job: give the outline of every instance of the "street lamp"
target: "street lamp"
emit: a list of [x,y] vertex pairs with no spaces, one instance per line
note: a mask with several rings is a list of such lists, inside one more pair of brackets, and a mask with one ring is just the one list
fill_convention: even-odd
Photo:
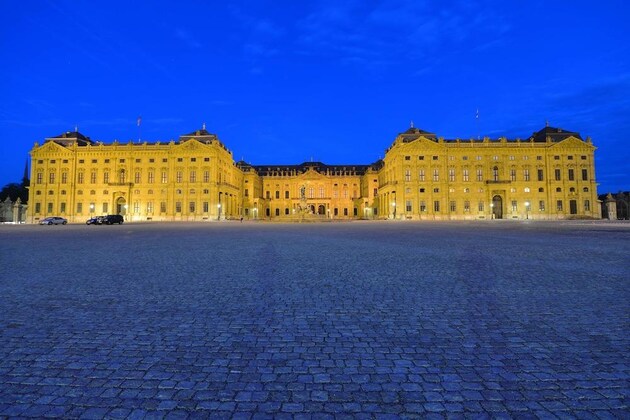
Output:
[[90,217],[92,217],[94,210],[95,206],[94,203],[91,203],[90,206]]
[[216,220],[220,220],[221,214],[221,204],[220,202],[217,206],[218,208],[218,219]]
[[525,203],[526,215],[526,219],[528,219],[528,215],[530,203],[531,202],[527,201]]
[[494,213],[493,209],[494,207],[494,203],[490,203],[491,213],[491,219],[494,219]]

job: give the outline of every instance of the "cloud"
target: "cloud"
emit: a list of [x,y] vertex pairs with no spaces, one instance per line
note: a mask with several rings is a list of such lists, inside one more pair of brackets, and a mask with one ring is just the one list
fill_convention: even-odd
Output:
[[489,49],[499,44],[510,27],[502,20],[493,9],[479,5],[472,7],[466,2],[428,4],[425,2],[386,0],[373,7],[366,6],[366,2],[320,2],[311,13],[298,21],[295,45],[301,54],[339,58],[352,57],[351,62],[383,63],[396,64],[422,59],[434,59],[459,49]]
[[199,49],[203,47],[203,44],[198,41],[193,35],[193,34],[186,30],[179,27],[175,32],[175,37],[181,41],[182,41],[184,45],[191,49]]

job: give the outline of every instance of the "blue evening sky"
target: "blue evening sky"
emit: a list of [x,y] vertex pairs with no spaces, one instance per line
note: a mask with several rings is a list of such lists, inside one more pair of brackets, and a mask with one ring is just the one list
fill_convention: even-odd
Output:
[[[575,1],[470,1],[356,0],[276,1],[3,1],[0,16],[0,185],[20,181],[28,154],[34,143],[78,127],[80,132],[99,141],[167,141],[206,125],[235,155],[254,164],[298,164],[312,159],[330,164],[368,164],[380,158],[396,136],[414,122],[415,126],[447,138],[487,136],[527,137],[548,124],[592,137],[595,145],[599,193],[630,188],[630,4],[627,0]],[[142,116],[140,131],[135,123]]]

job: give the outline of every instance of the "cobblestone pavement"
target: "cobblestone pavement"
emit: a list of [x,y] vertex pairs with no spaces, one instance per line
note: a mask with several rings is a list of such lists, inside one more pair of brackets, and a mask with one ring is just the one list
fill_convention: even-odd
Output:
[[266,224],[229,222],[204,224],[127,224],[120,226],[0,226],[0,417],[133,418],[241,417],[246,418],[338,417],[383,418],[409,417],[628,418],[630,390],[630,252],[630,229],[621,223],[475,222],[471,223],[362,222],[317,224]]

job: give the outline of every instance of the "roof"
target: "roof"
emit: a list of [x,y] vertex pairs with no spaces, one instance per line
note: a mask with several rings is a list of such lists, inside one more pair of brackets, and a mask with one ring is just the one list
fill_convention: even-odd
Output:
[[89,144],[93,144],[93,141],[88,137],[75,130],[76,131],[68,131],[57,136],[51,137],[46,140],[51,140],[59,144],[66,146],[72,143],[76,142],[80,146],[84,146]]
[[571,136],[583,140],[579,134],[579,133],[548,126],[547,126],[542,129],[538,131],[533,133],[532,137],[534,142],[546,142],[548,136],[552,142],[559,142]]
[[355,175],[362,175],[373,165],[359,165],[355,164],[339,165],[328,165],[321,162],[306,162],[296,165],[250,165],[260,176],[268,176],[283,172],[296,173],[304,173],[311,169],[319,173],[325,174],[328,172],[349,172]]

